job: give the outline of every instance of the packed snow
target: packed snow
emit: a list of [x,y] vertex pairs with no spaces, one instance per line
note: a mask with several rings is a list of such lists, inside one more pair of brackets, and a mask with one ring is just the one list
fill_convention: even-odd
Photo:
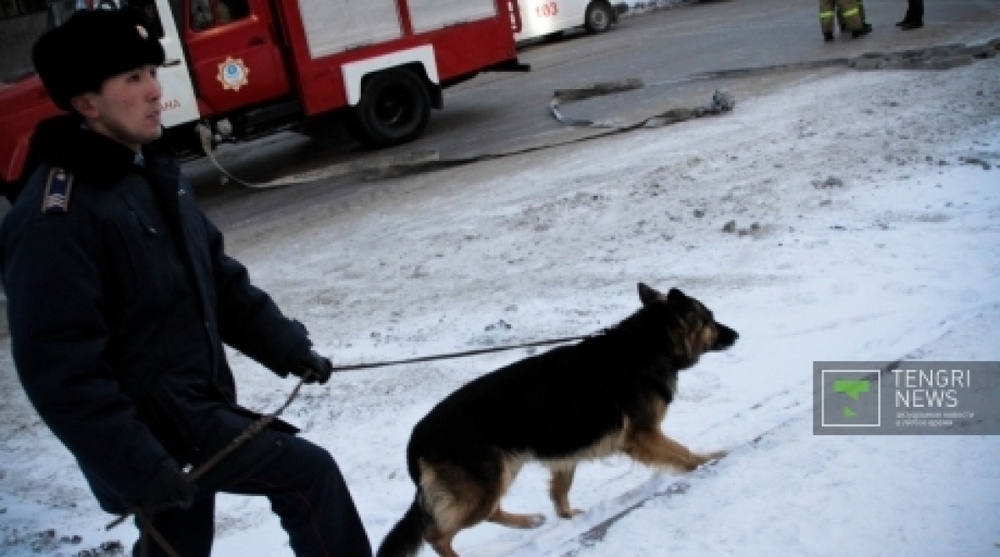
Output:
[[[939,72],[829,70],[791,77],[780,92],[739,97],[732,114],[632,132],[458,168],[362,185],[336,205],[315,205],[293,220],[262,228],[249,221],[227,229],[231,250],[287,313],[306,323],[318,348],[339,364],[382,361],[590,333],[615,324],[639,307],[635,283],[680,288],[703,302],[742,336],[730,351],[710,355],[681,376],[679,397],[671,407],[663,429],[696,451],[728,449],[731,455],[691,474],[651,470],[618,457],[580,465],[570,497],[585,513],[571,520],[557,519],[547,498],[547,475],[538,465],[527,465],[504,501],[509,511],[545,513],[548,522],[535,531],[482,524],[458,534],[455,549],[465,557],[556,555],[634,557],[660,555],[997,555],[1000,550],[1000,436],[814,436],[812,362],[826,360],[1000,360],[1000,58]],[[471,358],[341,373],[324,386],[308,386],[284,416],[336,457],[347,479],[374,547],[410,504],[414,490],[405,468],[405,446],[412,426],[439,400],[472,378],[534,352],[517,350]],[[99,511],[72,459],[40,422],[18,386],[5,337],[0,365],[0,555],[77,555],[112,541],[130,547],[137,533],[130,524],[105,532],[111,517]],[[215,554],[248,557],[288,555],[287,539],[264,499],[220,495]],[[279,407],[293,387],[238,353],[231,354],[244,405],[265,412]]]

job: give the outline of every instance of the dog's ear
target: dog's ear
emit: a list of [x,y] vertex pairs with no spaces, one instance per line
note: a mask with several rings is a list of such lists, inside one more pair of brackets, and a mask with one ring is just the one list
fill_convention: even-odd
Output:
[[683,292],[676,288],[671,288],[671,289],[666,297],[666,301],[669,303],[679,303],[684,301],[688,299],[688,298]]
[[643,283],[638,283],[638,291],[640,299],[643,305],[647,306],[653,303],[664,300],[664,296],[660,292],[649,286]]

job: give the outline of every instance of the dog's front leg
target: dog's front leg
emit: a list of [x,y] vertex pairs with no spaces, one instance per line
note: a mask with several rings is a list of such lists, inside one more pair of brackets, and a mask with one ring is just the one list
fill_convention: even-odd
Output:
[[641,428],[632,428],[627,432],[625,441],[624,452],[636,460],[645,464],[658,467],[671,467],[684,471],[691,471],[712,460],[721,458],[726,455],[726,451],[716,451],[706,454],[696,454],[683,445],[669,438],[658,428]]
[[499,507],[497,507],[487,520],[513,528],[526,529],[536,528],[542,525],[545,521],[545,517],[540,514],[521,514],[508,512]]
[[551,499],[555,507],[556,512],[559,517],[568,519],[583,512],[583,511],[571,507],[568,498],[568,494],[575,475],[576,463],[568,464],[548,465],[551,474],[550,495]]

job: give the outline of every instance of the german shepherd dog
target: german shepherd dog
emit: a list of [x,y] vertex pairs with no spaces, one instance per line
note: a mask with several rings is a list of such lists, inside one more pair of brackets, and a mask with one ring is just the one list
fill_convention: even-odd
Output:
[[407,449],[408,471],[417,488],[415,499],[403,517],[388,534],[377,553],[378,557],[414,556],[426,540],[441,557],[458,557],[451,544],[458,531],[486,520],[517,528],[535,528],[545,521],[541,514],[515,514],[504,510],[499,503],[525,462],[536,459],[551,471],[550,496],[558,516],[567,519],[581,512],[569,505],[568,494],[578,462],[622,453],[646,465],[690,471],[725,454],[724,450],[700,455],[664,435],[660,425],[676,392],[678,372],[693,366],[704,352],[725,350],[737,341],[738,332],[714,320],[713,314],[700,302],[673,288],[666,296],[640,282],[638,289],[642,308],[616,326],[572,345],[560,347],[515,363],[475,379],[449,395],[415,426]]

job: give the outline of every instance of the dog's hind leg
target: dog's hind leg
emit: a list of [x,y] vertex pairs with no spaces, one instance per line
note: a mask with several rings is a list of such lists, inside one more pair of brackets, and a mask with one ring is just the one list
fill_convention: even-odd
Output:
[[442,557],[459,557],[452,547],[452,542],[458,531],[445,533],[441,531],[437,528],[432,526],[428,531],[426,539],[437,554]]
[[426,528],[424,532],[424,538],[440,557],[459,557],[452,547],[452,541],[457,534],[466,524],[476,522],[473,509],[453,503],[446,505],[442,505],[442,500],[438,499],[436,506],[431,512],[432,522]]
[[453,539],[462,530],[489,518],[498,496],[495,492],[473,482],[464,482],[456,484],[438,484],[435,492],[425,499],[431,519],[424,532],[424,538],[440,557],[458,557],[452,546]]
[[568,499],[568,494],[575,475],[576,462],[569,463],[547,464],[551,474],[550,492],[550,497],[555,507],[557,515],[562,518],[570,518],[583,512],[581,510],[572,508]]
[[458,557],[452,546],[452,542],[459,531],[472,526],[488,518],[492,513],[501,494],[501,484],[498,475],[494,474],[493,481],[481,481],[482,478],[491,475],[482,469],[473,474],[461,466],[450,463],[430,463],[422,459],[418,462],[420,466],[420,482],[422,497],[421,504],[431,520],[425,525],[424,538],[441,557]]

